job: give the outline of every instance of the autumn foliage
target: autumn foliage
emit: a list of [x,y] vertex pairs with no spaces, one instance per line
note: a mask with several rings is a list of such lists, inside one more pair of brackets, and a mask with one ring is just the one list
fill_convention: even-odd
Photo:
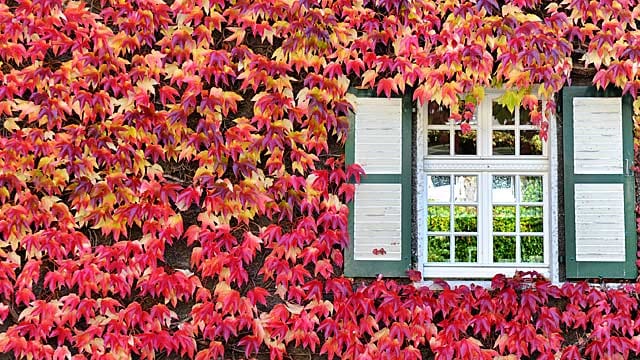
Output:
[[577,67],[594,69],[593,83],[601,87],[615,85],[635,97],[640,86],[637,64],[640,56],[639,7],[635,0],[541,2],[537,1],[455,0],[299,0],[142,0],[126,1],[0,0],[0,353],[27,359],[148,359],[170,356],[200,359],[253,357],[288,358],[301,352],[341,359],[490,358],[499,355],[526,358],[624,358],[640,352],[637,287],[602,292],[584,284],[553,286],[531,275],[515,279],[495,278],[493,288],[465,287],[437,292],[381,279],[359,285],[341,276],[344,247],[348,245],[347,207],[362,172],[359,166],[344,167],[343,149],[353,97],[347,94],[349,86],[370,88],[381,97],[411,91],[416,102],[436,101],[454,108],[453,118],[463,123],[487,87],[507,87],[504,104],[531,108],[543,134],[547,128],[536,106],[539,98],[552,100]]

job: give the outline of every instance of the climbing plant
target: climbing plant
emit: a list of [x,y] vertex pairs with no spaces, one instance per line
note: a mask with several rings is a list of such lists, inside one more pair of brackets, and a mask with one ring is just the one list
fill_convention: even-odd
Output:
[[[523,105],[545,139],[548,128],[542,113],[554,111],[554,94],[570,81],[572,69],[593,69],[593,85],[619,87],[635,98],[640,87],[637,65],[640,54],[639,5],[633,0],[541,2],[534,0],[411,0],[176,0],[88,1],[48,0],[0,1],[0,352],[25,359],[150,359],[167,355],[200,359],[266,356],[281,360],[298,351],[345,359],[390,358],[489,358],[496,355],[571,359],[625,356],[638,351],[635,290],[602,292],[580,285],[552,286],[540,279],[496,280],[495,291],[474,287],[437,293],[383,279],[361,286],[342,276],[343,250],[348,244],[347,207],[363,170],[357,165],[346,167],[342,156],[353,100],[348,87],[372,88],[380,97],[411,91],[417,103],[432,101],[454,109],[452,116],[466,132],[471,114],[488,86],[508,89],[501,101],[508,109]],[[537,109],[539,99],[548,100],[546,109]]]

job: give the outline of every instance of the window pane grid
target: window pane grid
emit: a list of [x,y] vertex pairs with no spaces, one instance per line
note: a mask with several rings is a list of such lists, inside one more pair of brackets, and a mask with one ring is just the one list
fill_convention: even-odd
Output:
[[478,217],[478,176],[474,174],[470,175],[431,175],[427,177],[428,188],[427,195],[429,200],[427,209],[428,219],[427,229],[429,234],[427,256],[429,262],[469,262],[473,263],[477,262]]
[[[522,201],[525,200],[538,199],[542,200],[543,192],[543,185],[542,176],[516,176],[492,175],[492,222],[493,262],[520,263],[528,262],[539,263],[543,261],[542,242],[535,239],[544,237],[543,212],[544,207],[543,202]],[[511,201],[495,201],[497,196],[502,199],[512,196]],[[523,245],[527,245],[523,257]]]
[[[491,110],[491,140],[492,144],[491,151],[491,155],[504,156],[544,156],[543,145],[539,135],[539,128],[534,125],[530,124],[528,112],[521,108],[513,113],[509,112],[507,108],[493,100]],[[523,122],[523,114],[526,115]]]
[[[543,198],[543,176],[539,174],[498,174],[486,172],[478,174],[464,174],[428,175],[427,230],[427,262],[440,263],[514,264],[537,263],[544,263],[544,201],[524,201]],[[481,201],[487,201],[489,212],[489,216],[483,216],[483,207]],[[483,248],[489,250],[485,257]],[[486,199],[482,200],[484,190]],[[487,218],[486,225],[482,220]],[[488,230],[482,229],[488,226]]]
[[[432,196],[434,192],[442,192],[428,180],[427,217],[446,210],[446,225],[434,229],[435,221],[428,219],[425,254],[428,263],[452,266],[518,266],[533,267],[548,266],[548,245],[547,212],[546,175],[548,160],[545,144],[539,137],[539,126],[533,125],[528,111],[517,109],[512,113],[502,106],[493,107],[498,94],[492,93],[478,106],[474,118],[476,122],[471,125],[472,132],[463,136],[459,126],[445,116],[443,107],[439,108],[440,113],[431,121],[428,113],[426,119],[426,166],[429,170],[432,163],[437,172],[426,176],[446,178],[448,183],[446,196]],[[462,187],[468,193],[460,193],[459,181],[472,176],[476,183]],[[494,176],[502,182],[494,189]],[[472,174],[461,171],[461,167],[471,169]],[[501,225],[494,228],[494,220]],[[477,189],[469,194],[468,189]]]

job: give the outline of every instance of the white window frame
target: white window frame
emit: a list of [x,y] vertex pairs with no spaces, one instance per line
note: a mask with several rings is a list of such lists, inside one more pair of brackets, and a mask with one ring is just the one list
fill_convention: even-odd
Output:
[[[530,155],[524,156],[505,155],[491,156],[491,103],[505,92],[500,90],[488,89],[484,100],[478,107],[477,143],[478,155],[435,155],[427,156],[427,104],[418,108],[417,115],[416,138],[417,143],[416,152],[417,165],[416,170],[416,206],[418,245],[418,268],[426,279],[440,278],[457,279],[486,279],[498,274],[512,275],[517,271],[537,271],[554,282],[558,282],[558,221],[557,202],[558,194],[557,163],[557,146],[555,118],[546,119],[549,123],[548,138],[543,147],[543,155],[535,156]],[[492,193],[481,190],[491,188],[491,178],[492,174],[517,175],[536,175],[543,176],[544,252],[544,262],[540,264],[510,264],[492,263],[491,228],[491,200],[486,198]],[[428,263],[426,257],[427,175],[478,175],[478,194],[479,198],[478,221],[478,263]],[[454,126],[459,130],[459,125]]]

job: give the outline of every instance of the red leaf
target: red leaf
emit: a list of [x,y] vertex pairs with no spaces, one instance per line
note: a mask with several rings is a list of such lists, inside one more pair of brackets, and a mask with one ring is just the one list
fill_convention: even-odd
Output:
[[247,297],[251,302],[251,303],[255,305],[258,304],[266,305],[266,297],[270,295],[268,291],[263,288],[259,287],[255,287],[247,292]]
[[377,95],[380,95],[383,91],[386,97],[390,97],[393,93],[398,93],[398,88],[396,83],[394,79],[392,78],[384,78],[379,81],[377,87],[377,92],[376,90]]

